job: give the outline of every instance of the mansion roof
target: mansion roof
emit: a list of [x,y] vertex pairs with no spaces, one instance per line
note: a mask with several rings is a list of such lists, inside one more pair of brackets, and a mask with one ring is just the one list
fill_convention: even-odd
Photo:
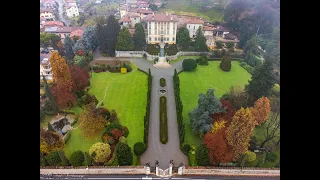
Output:
[[178,22],[178,19],[176,15],[166,14],[151,14],[147,15],[144,19],[144,21],[149,22],[155,21],[156,22]]

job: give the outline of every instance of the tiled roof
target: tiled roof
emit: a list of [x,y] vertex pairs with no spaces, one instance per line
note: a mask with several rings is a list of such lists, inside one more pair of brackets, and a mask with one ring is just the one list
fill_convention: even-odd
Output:
[[131,22],[131,20],[127,17],[123,17],[123,18],[118,21],[120,22]]
[[225,28],[221,26],[218,26],[217,28],[212,31],[216,31],[214,32],[219,31],[227,32],[229,31]]
[[75,29],[77,30],[73,30],[70,35],[70,37],[72,37],[76,36],[81,37],[83,33],[83,30],[81,29]]
[[203,29],[203,31],[213,31],[215,29],[212,27],[208,26],[204,26]]
[[178,22],[178,19],[176,15],[173,15],[169,14],[171,15],[161,14],[151,14],[147,15],[144,19],[144,21],[149,22],[153,21],[160,22]]
[[189,19],[191,20],[187,21],[187,24],[204,24],[204,21],[199,19]]
[[126,15],[126,17],[139,17],[141,16],[137,13],[133,12],[128,12]]
[[234,40],[238,37],[230,33],[226,34],[225,35],[225,39],[226,39]]
[[47,21],[43,23],[43,25],[44,27],[49,26],[64,26],[64,24],[62,22],[58,21]]
[[154,12],[152,10],[140,9],[136,9],[137,14],[138,13],[151,14]]

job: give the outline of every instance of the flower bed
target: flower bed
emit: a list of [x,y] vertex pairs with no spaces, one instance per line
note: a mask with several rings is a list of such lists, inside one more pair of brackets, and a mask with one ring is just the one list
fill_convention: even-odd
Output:
[[168,141],[168,133],[167,116],[167,105],[166,98],[165,96],[161,96],[160,99],[160,141],[162,144],[166,144]]

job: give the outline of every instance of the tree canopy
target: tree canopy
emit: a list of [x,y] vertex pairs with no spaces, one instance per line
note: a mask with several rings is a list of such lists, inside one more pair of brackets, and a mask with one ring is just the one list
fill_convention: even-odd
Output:
[[116,43],[118,34],[120,29],[120,26],[118,22],[115,18],[114,15],[110,15],[107,20],[106,33],[108,45],[108,49],[107,51],[109,56],[115,56]]
[[134,47],[134,45],[133,40],[129,31],[127,27],[123,27],[120,31],[118,35],[116,45],[116,49],[122,51],[128,51],[133,49]]
[[95,144],[94,144],[90,147],[89,152],[90,155],[96,163],[103,163],[107,161],[109,156],[110,156],[111,152],[110,145],[105,143],[99,142]]
[[197,29],[196,34],[194,46],[195,50],[201,52],[207,52],[208,50],[208,48],[206,44],[206,39],[203,33],[202,28],[201,26]]
[[186,27],[182,27],[178,29],[176,36],[177,43],[181,48],[183,50],[187,50],[189,48],[191,39],[190,40],[189,31]]
[[144,50],[144,49],[146,45],[146,41],[144,29],[141,23],[136,23],[135,26],[135,31],[133,37],[134,45],[134,49],[139,51]]

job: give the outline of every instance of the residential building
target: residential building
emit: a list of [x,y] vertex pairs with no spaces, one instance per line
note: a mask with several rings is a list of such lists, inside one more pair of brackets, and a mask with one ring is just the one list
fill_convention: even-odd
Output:
[[51,54],[40,54],[40,80],[42,79],[42,75],[44,75],[46,79],[51,80],[53,79],[52,71],[51,66],[49,61],[50,55]]
[[213,30],[213,34],[214,44],[215,47],[215,43],[218,41],[220,41],[224,43],[225,46],[225,43],[229,42],[233,42],[235,45],[236,46],[239,41],[237,37],[238,36],[236,36],[232,34],[225,28],[221,26],[218,26],[217,28]]
[[194,38],[196,35],[196,33],[199,27],[203,27],[204,21],[200,19],[191,19],[186,22],[186,27],[189,31],[189,34],[190,38]]
[[162,4],[161,0],[154,0],[154,4],[158,6],[159,8]]
[[120,18],[123,18],[126,14],[128,11],[128,10],[127,6],[120,6],[119,9],[120,14]]
[[149,7],[149,3],[145,1],[142,1],[138,0],[137,3],[137,7],[142,9],[146,9],[146,11]]
[[79,31],[78,32],[75,30],[82,30],[82,32],[84,29],[80,27],[66,27],[68,26],[59,27],[55,26],[57,27],[48,27],[44,29],[44,32],[48,33],[52,33],[57,35],[60,36],[60,37],[62,41],[63,42],[66,36],[70,36],[71,38],[71,34],[72,32],[73,36],[82,34],[81,35],[81,37],[83,32],[82,33]]
[[62,22],[58,21],[47,21],[42,24],[43,28],[52,27],[63,27],[64,25]]
[[47,20],[55,20],[55,18],[53,14],[53,10],[48,8],[41,8],[40,11],[40,19],[42,17],[46,19]]
[[134,27],[136,23],[140,23],[141,17],[140,19],[140,14],[132,12],[128,12],[123,18],[119,20],[120,26],[123,27],[123,26],[130,27]]
[[139,0],[126,0],[126,2],[130,9],[131,8],[137,8],[138,6],[137,1]]
[[71,18],[79,16],[79,11],[77,6],[65,6],[65,10],[67,17]]
[[130,12],[138,13],[140,15],[140,19],[144,19],[147,15],[155,13],[151,10],[148,10],[139,8],[137,9],[131,9]]
[[203,25],[203,30],[204,36],[213,36],[213,30],[216,29],[212,26],[208,25],[204,26]]
[[55,0],[43,0],[42,3],[43,1],[43,6],[46,8],[56,9],[58,5],[57,5]]
[[119,23],[121,27],[125,26],[126,27],[130,27],[131,25],[131,21],[129,17],[123,17],[123,18],[119,20]]
[[65,5],[70,6],[77,6],[76,0],[64,0]]
[[147,36],[146,40],[148,44],[154,44],[159,43],[162,39],[165,43],[172,44],[176,44],[176,39],[177,25],[178,19],[176,15],[166,14],[151,14],[146,16],[143,20],[146,24],[146,28]]

